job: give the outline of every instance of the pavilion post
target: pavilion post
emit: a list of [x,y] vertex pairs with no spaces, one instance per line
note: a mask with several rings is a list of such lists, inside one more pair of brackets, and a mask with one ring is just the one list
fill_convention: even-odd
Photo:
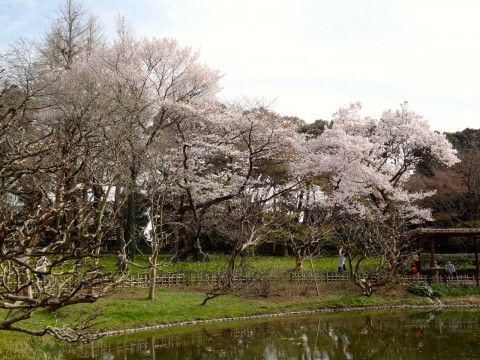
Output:
[[431,268],[435,267],[435,257],[434,242],[434,238],[432,237],[430,237],[430,246],[431,258],[431,262],[430,266]]
[[476,271],[475,273],[477,287],[479,284],[479,278],[480,274],[479,267],[479,262],[478,247],[477,236],[474,236],[474,240],[475,256],[475,262]]

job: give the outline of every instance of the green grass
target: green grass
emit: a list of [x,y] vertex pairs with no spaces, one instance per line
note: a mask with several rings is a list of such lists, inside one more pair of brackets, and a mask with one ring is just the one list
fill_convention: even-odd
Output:
[[[362,296],[357,288],[350,285],[348,290],[343,289],[335,294],[335,287],[328,285],[320,285],[320,296],[309,295],[305,296],[298,295],[299,289],[284,296],[278,293],[268,298],[256,297],[242,297],[230,295],[221,296],[209,301],[205,306],[200,305],[205,297],[204,293],[196,291],[185,291],[158,289],[154,300],[147,300],[147,289],[132,290],[100,299],[95,304],[80,304],[63,309],[58,312],[59,317],[58,326],[71,322],[79,316],[101,310],[105,312],[102,318],[103,322],[96,328],[103,329],[121,329],[154,325],[192,320],[242,316],[334,307],[397,305],[404,303],[418,303],[419,298],[412,296],[404,297]],[[54,324],[56,320],[52,314],[39,311],[35,319],[28,320],[25,324],[36,328]]]
[[[225,268],[229,260],[229,256],[224,254],[209,254],[210,262],[202,262],[184,261],[176,263],[172,263],[173,255],[163,254],[159,254],[157,262],[159,272],[216,272]],[[247,266],[253,271],[263,273],[284,273],[292,270],[295,266],[295,261],[293,256],[261,256],[255,255],[246,258]],[[312,265],[317,273],[337,272],[337,266],[338,258],[335,256],[326,256],[303,261],[303,271],[311,273]],[[127,273],[134,275],[147,272],[149,264],[149,254],[140,254],[135,256],[135,260],[129,260],[134,263],[129,265]],[[100,254],[99,266],[103,272],[113,272],[117,270],[116,263],[118,258],[113,254]],[[379,258],[372,258],[362,262],[361,269],[367,269],[376,266],[379,262]],[[238,266],[240,263],[240,259],[238,259]]]
[[[158,271],[171,272],[214,272],[225,267],[228,261],[228,255],[218,254],[210,254],[210,262],[191,262],[191,261],[175,263],[171,263],[172,255],[160,254],[158,262],[161,265]],[[293,269],[295,265],[295,261],[293,256],[286,257],[280,256],[252,256],[247,258],[247,264],[253,271],[278,273],[285,272]],[[304,261],[303,266],[305,272],[311,271],[312,263],[317,273],[336,272],[338,259],[334,256],[327,256],[313,259]],[[116,256],[107,254],[101,257],[100,264],[107,270],[115,270]],[[136,255],[134,263],[144,266],[148,266],[148,255]],[[367,268],[372,267],[378,264],[379,259],[367,259],[362,264],[362,268]],[[130,265],[128,271],[131,275],[145,272],[147,270]]]
[[51,338],[46,337],[40,338],[33,337],[23,334],[10,334],[12,333],[2,334],[0,333],[0,359],[17,360],[38,360],[42,359],[49,360],[61,360],[64,358],[62,354],[77,346],[54,340]]
[[445,296],[456,297],[469,296],[476,295],[480,295],[480,287],[464,284],[447,285],[437,284],[431,284],[431,288]]

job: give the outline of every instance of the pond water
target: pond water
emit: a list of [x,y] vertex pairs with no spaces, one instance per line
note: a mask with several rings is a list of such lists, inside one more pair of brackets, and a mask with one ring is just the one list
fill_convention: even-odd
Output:
[[158,331],[100,340],[81,349],[77,353],[69,355],[68,360],[91,359],[112,360],[116,359],[131,360],[148,359],[152,360],[177,359],[299,359],[303,360],[320,359],[324,360],[343,359],[413,359],[417,360],[442,359],[480,359],[480,311],[424,311],[404,311],[318,314],[306,316],[292,316],[262,320],[215,324]]

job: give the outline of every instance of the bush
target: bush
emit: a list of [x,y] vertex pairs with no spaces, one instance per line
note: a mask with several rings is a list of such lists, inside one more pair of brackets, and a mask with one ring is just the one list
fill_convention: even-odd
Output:
[[407,290],[413,294],[419,296],[424,297],[437,298],[441,296],[441,293],[435,290],[427,284],[423,282],[412,282],[407,288]]

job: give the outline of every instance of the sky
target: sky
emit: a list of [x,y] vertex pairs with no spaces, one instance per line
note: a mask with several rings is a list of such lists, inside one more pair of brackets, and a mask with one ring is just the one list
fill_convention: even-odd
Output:
[[[309,123],[318,119],[331,120],[333,112],[354,102],[362,102],[362,115],[379,118],[385,109],[398,109],[403,101],[408,101],[410,108],[429,122],[433,130],[453,132],[471,128],[480,129],[480,20],[480,0],[199,0],[83,0],[83,6],[97,15],[108,39],[113,37],[116,19],[121,15],[132,25],[137,36],[176,38],[180,44],[199,52],[201,61],[222,74],[220,98],[228,102],[243,97],[261,99],[271,104],[271,109],[284,116],[296,116]],[[20,37],[40,40],[64,0],[0,0],[0,51],[5,51],[12,42]]]

